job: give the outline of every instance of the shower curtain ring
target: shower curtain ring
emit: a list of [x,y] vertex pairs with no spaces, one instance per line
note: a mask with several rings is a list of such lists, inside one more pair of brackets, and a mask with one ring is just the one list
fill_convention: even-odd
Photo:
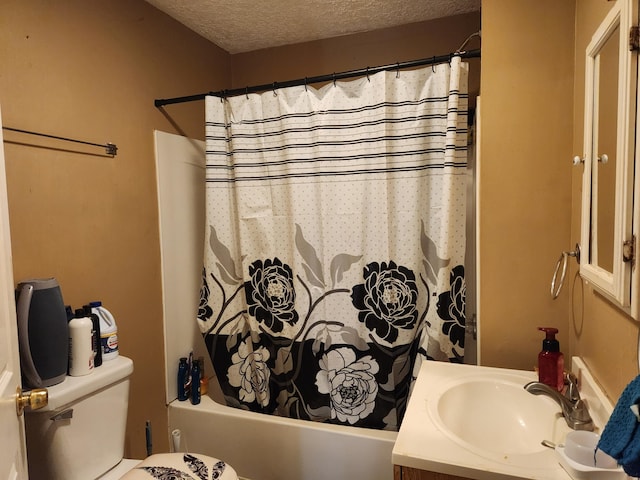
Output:
[[397,67],[396,78],[399,78],[400,76],[400,64],[401,63],[397,62]]
[[277,86],[277,82],[273,82],[273,96],[276,97],[277,97],[277,93],[276,90]]
[[245,95],[247,100],[249,99],[248,92],[249,88],[248,85],[245,89]]
[[434,73],[436,72],[435,68],[436,58],[437,57],[433,56],[432,65],[432,72]]
[[370,82],[369,72],[369,68],[367,65],[366,70],[366,76],[368,81]]
[[307,90],[307,77],[305,77],[304,82],[305,93]]
[[335,88],[336,85],[336,76],[335,71],[332,76],[333,78],[333,84]]

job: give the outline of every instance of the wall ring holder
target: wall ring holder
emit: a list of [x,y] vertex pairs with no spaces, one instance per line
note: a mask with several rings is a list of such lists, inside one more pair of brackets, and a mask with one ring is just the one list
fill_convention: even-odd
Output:
[[[575,257],[579,265],[580,261],[580,247],[577,243],[574,251],[563,251],[560,256],[557,262],[551,282],[551,295],[554,300],[558,297],[563,287],[566,275],[568,260],[571,257]],[[561,270],[560,279],[556,278]],[[555,287],[557,282],[557,288]]]

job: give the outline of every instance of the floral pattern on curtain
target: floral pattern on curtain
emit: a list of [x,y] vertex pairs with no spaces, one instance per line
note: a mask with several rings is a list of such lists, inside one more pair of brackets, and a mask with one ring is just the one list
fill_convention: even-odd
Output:
[[320,88],[298,87],[225,99],[207,97],[207,235],[198,321],[227,403],[239,408],[297,418],[382,429],[398,430],[416,373],[422,359],[461,362],[464,355],[465,305],[464,254],[467,118],[466,66],[455,56],[450,63],[404,72],[384,72],[354,81],[333,83]]

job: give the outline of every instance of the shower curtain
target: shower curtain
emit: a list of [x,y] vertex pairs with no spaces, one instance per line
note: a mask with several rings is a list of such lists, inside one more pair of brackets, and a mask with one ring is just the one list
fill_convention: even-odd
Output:
[[331,82],[318,89],[306,85],[224,99],[206,97],[206,231],[203,279],[198,321],[227,403],[238,408],[298,418],[397,431],[405,410],[412,382],[423,359],[462,362],[464,353],[465,313],[464,253],[467,123],[467,65],[454,55],[449,63],[407,71],[387,71],[346,82]]

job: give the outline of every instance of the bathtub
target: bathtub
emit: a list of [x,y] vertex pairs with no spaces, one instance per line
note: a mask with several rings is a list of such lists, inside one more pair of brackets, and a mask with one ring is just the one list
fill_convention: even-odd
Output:
[[241,477],[252,480],[393,480],[392,451],[397,433],[317,423],[248,412],[222,405],[222,395],[214,378],[209,382],[213,397],[204,397],[198,406],[176,401],[178,359],[193,351],[195,357],[204,356],[206,373],[214,371],[196,321],[184,322],[188,318],[196,319],[202,270],[204,225],[205,142],[156,131],[156,159],[160,229],[164,332],[166,369],[165,386],[170,432],[178,428],[181,432],[181,451],[193,451],[218,458],[231,464]]
[[206,395],[198,406],[187,402],[171,401],[168,410],[170,432],[178,428],[181,433],[181,451],[192,451],[219,458],[232,466],[240,477],[253,480],[393,480],[392,450],[398,432],[393,432],[319,423],[244,411],[222,405]]

